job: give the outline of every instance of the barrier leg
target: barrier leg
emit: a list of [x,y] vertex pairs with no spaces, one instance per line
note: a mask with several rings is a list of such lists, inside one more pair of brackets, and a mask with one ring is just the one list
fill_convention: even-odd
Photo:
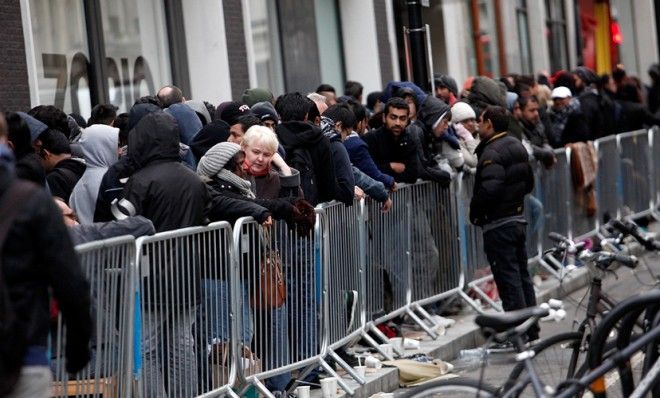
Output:
[[329,349],[329,353],[332,358],[357,382],[361,385],[367,384],[365,380],[347,363],[337,354],[333,350]]
[[460,297],[469,305],[480,314],[483,314],[484,312],[480,305],[468,295],[468,294],[461,290],[459,293]]
[[346,382],[343,378],[339,377],[335,371],[325,360],[321,359],[319,360],[320,364],[331,376],[332,377],[336,378],[339,385],[348,395],[352,396],[356,393],[355,392]]
[[[486,293],[482,291],[479,287],[474,284],[470,284],[469,287],[485,301],[494,309],[499,312],[503,312],[503,309],[500,304],[491,299]],[[491,278],[488,279],[492,279],[492,276]]]
[[437,340],[438,336],[438,334],[434,331],[422,320],[418,317],[410,307],[406,307],[406,312],[410,318],[426,332],[433,340]]
[[[373,324],[371,324],[371,330],[383,343],[388,344],[389,344],[389,339]],[[399,347],[393,345],[393,349],[396,353],[400,357],[405,355],[404,351]],[[387,358],[388,360],[392,360],[393,359]],[[382,353],[380,350],[378,351]]]
[[417,303],[414,303],[410,305],[414,310],[418,312],[423,317],[425,321],[430,324],[432,329],[436,329],[439,325],[435,322],[430,314],[421,306]]
[[385,359],[390,360],[394,360],[393,356],[389,355],[382,350],[379,345],[367,332],[363,331],[362,334],[362,338],[364,338],[370,346],[378,351]]
[[[561,267],[561,264],[552,264],[556,266],[554,267],[546,262],[543,257],[542,258],[538,260],[539,265],[542,267],[558,280],[561,280],[562,278],[561,274],[557,271],[557,268]],[[556,261],[557,260],[553,258],[552,260]]]

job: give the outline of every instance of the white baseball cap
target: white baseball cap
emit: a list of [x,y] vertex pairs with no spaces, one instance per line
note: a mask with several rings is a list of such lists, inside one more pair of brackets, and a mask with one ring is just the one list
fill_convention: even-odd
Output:
[[562,99],[570,97],[572,97],[572,94],[569,88],[562,86],[558,87],[556,87],[552,90],[551,94],[551,98],[555,98]]

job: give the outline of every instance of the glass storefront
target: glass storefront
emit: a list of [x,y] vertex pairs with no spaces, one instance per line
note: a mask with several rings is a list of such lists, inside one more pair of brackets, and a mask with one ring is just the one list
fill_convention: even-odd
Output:
[[144,95],[153,94],[163,85],[169,84],[171,77],[170,63],[163,5],[161,0],[102,0],[101,5],[107,72],[109,98],[111,103],[119,107],[121,112],[127,111],[137,99]]
[[253,59],[255,67],[257,86],[270,89],[276,95],[284,93],[284,83],[278,22],[278,15],[275,2],[268,0],[250,0],[248,3],[252,37],[253,51]]
[[[154,93],[159,87],[171,83],[171,71],[165,14],[162,0],[142,0],[138,2],[130,0],[101,0],[101,21],[94,20],[94,14],[86,10],[83,0],[29,0],[30,34],[33,54],[36,86],[31,85],[30,89],[35,91],[40,104],[53,104],[68,113],[77,113],[88,119],[92,106],[99,100],[92,97],[91,91],[107,92],[107,98],[101,102],[115,103],[123,113],[141,96]],[[103,81],[107,81],[107,87],[93,87],[97,90],[90,90],[92,68],[100,62],[105,62]],[[87,30],[88,23],[103,25],[103,37],[96,42]],[[90,46],[102,47],[106,59],[90,59]]]
[[37,91],[40,104],[52,104],[68,112],[73,112],[89,116],[91,105],[88,68],[89,62],[89,57],[83,0],[30,0],[30,17],[34,52],[38,87],[30,87]]

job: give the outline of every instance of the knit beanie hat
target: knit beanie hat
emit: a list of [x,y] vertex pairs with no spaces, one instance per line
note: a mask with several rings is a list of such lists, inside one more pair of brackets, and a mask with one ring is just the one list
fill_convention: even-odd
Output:
[[461,122],[465,120],[472,119],[476,119],[476,113],[470,105],[465,102],[457,102],[451,107],[452,122],[456,123]]
[[233,102],[219,104],[217,112],[219,113],[219,118],[229,124],[230,126],[236,124],[239,117],[251,112],[249,106],[237,101],[231,101]]
[[509,112],[513,112],[513,111],[515,104],[518,99],[518,94],[511,92],[507,92],[506,94],[506,98],[507,108]]
[[262,121],[266,120],[271,120],[278,124],[279,120],[279,117],[273,105],[269,102],[263,101],[265,102],[259,102],[253,105],[250,111]]
[[241,98],[242,102],[252,108],[256,103],[263,102],[272,102],[274,97],[272,93],[266,89],[260,88],[253,88],[245,90]]
[[223,169],[227,162],[235,156],[239,152],[241,148],[239,144],[228,142],[222,142],[215,145],[210,149],[206,153],[199,162],[197,168],[197,175],[204,177],[214,177],[219,171]]
[[455,79],[450,76],[441,74],[434,74],[434,82],[436,87],[442,87],[446,88],[450,90],[450,92],[454,94],[454,96],[458,96],[458,87]]

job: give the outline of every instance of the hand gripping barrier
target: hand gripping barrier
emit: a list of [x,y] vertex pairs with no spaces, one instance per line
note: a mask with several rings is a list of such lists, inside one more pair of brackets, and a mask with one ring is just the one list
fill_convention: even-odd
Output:
[[194,227],[160,233],[153,236],[138,238],[137,243],[137,256],[139,267],[137,286],[140,298],[141,331],[136,335],[137,345],[137,382],[135,388],[137,395],[144,397],[191,397],[203,393],[220,393],[234,395],[230,387],[235,382],[236,374],[228,341],[237,346],[230,324],[230,299],[231,237],[231,227],[227,222],[222,222],[205,227]]
[[51,356],[51,367],[54,378],[52,396],[60,397],[77,396],[130,396],[132,375],[131,373],[132,355],[133,305],[132,285],[134,276],[135,242],[133,236],[115,238],[83,244],[76,247],[82,270],[90,284],[93,326],[92,347],[92,358],[87,367],[70,379],[65,369],[64,351],[66,332],[62,322],[61,314],[57,317],[56,332],[52,339]]

